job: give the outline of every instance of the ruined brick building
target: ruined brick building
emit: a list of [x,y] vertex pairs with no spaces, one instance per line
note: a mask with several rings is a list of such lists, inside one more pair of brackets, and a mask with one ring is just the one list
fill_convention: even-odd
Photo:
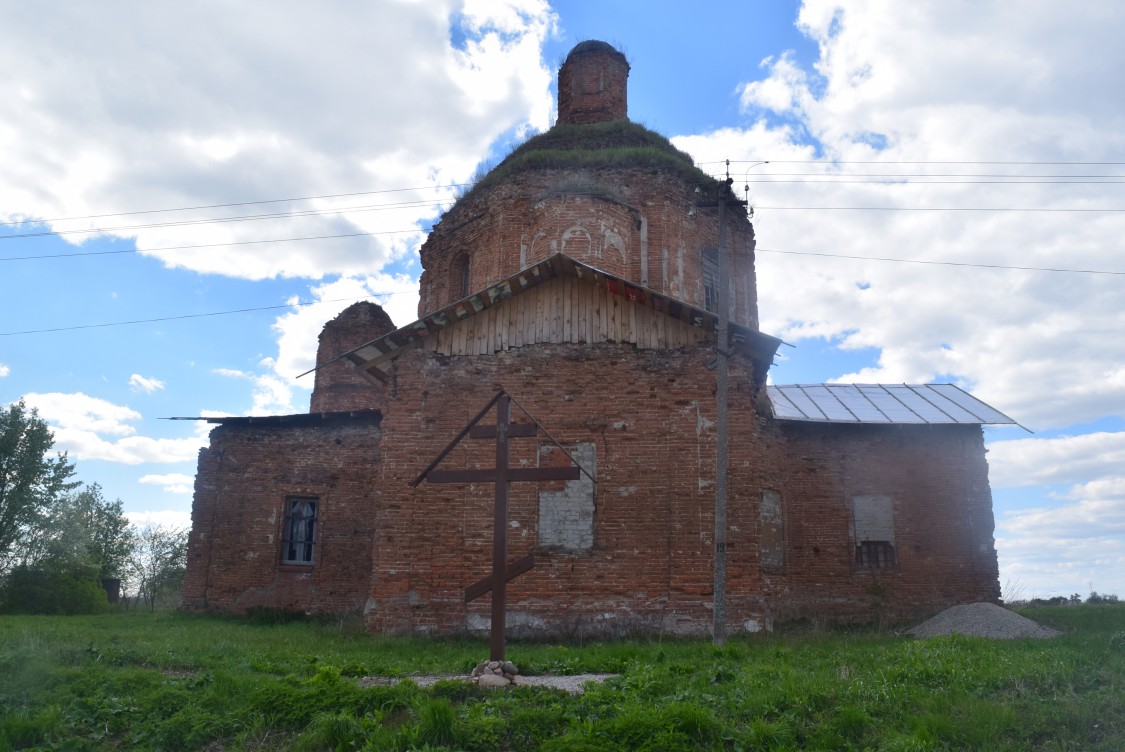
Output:
[[[546,633],[707,633],[711,623],[716,465],[716,358],[729,356],[729,526],[727,536],[727,611],[731,628],[757,630],[793,618],[864,619],[926,615],[953,604],[996,599],[999,593],[992,510],[981,424],[1011,420],[952,385],[765,386],[778,340],[758,331],[753,228],[744,210],[725,212],[729,273],[719,277],[719,212],[704,205],[730,189],[701,172],[664,138],[627,120],[625,57],[607,44],[587,41],[574,48],[558,74],[558,124],[518,148],[446,212],[423,246],[419,320],[398,329],[374,303],[355,304],[323,327],[310,413],[286,416],[215,418],[209,447],[200,452],[184,599],[187,608],[238,611],[259,607],[321,612],[361,611],[371,631],[440,633],[479,629],[488,623],[488,597],[465,604],[464,589],[491,571],[492,484],[410,484],[501,387],[514,398],[516,421],[537,421],[551,435],[512,440],[512,463],[525,467],[554,467],[576,461],[590,473],[576,480],[512,484],[507,539],[511,558],[535,552],[536,566],[508,584],[509,626]],[[495,460],[491,442],[465,440],[442,462],[450,468],[487,468]],[[717,347],[718,286],[729,286],[730,342]]]

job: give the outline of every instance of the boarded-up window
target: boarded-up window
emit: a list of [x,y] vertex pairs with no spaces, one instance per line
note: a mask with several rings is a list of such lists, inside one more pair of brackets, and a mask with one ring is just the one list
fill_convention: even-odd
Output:
[[[584,472],[578,480],[558,482],[550,485],[562,486],[559,490],[544,489],[539,492],[539,544],[544,547],[574,551],[588,550],[593,546],[594,514],[594,483]],[[592,443],[581,443],[568,449],[571,455],[585,470],[596,477],[596,446]],[[540,446],[539,461],[541,467],[569,466],[570,462],[565,453],[552,445]]]
[[893,506],[893,498],[884,495],[856,496],[852,501],[854,538],[856,550],[856,564],[864,568],[877,569],[893,567],[896,563]]
[[314,560],[318,502],[316,498],[298,497],[291,497],[286,500],[286,507],[282,540],[282,562],[292,564],[312,564]]
[[759,510],[761,551],[761,567],[780,568],[784,563],[784,541],[781,502],[781,493],[771,490],[764,490],[762,494]]

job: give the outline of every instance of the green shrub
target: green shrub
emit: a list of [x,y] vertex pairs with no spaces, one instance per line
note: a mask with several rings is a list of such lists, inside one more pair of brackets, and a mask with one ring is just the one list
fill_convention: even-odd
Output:
[[0,611],[13,614],[68,615],[105,613],[111,608],[95,567],[79,567],[62,569],[17,567],[10,572],[0,590]]

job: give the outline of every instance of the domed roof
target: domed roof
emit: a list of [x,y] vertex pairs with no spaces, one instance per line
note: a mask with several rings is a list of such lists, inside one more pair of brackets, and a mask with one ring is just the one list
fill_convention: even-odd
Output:
[[587,40],[580,43],[573,48],[567,56],[567,60],[576,55],[598,52],[614,54],[625,61],[625,56],[621,52],[611,45],[603,41],[597,40]]

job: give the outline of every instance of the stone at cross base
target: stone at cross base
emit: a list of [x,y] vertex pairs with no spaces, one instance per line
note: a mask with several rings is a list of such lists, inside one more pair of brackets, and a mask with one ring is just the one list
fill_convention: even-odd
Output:
[[516,684],[519,673],[518,667],[510,661],[487,660],[477,665],[470,674],[470,680],[479,686],[496,688]]

